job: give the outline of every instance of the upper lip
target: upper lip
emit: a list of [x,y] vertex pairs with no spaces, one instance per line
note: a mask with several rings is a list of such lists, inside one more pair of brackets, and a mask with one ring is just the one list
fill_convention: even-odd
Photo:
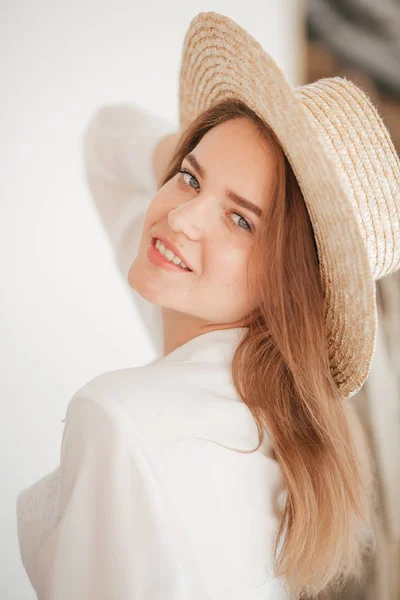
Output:
[[185,265],[192,271],[194,271],[192,267],[183,256],[179,250],[176,247],[170,240],[168,240],[170,239],[162,234],[158,234],[158,233],[153,235],[154,240],[155,239],[159,239],[167,249],[169,249],[182,260]]

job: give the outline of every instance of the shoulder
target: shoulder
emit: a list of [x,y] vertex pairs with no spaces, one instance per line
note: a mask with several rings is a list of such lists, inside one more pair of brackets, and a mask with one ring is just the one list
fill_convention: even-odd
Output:
[[144,366],[120,369],[103,373],[90,380],[77,391],[70,401],[70,405],[84,402],[84,398],[88,399],[111,418],[123,423],[125,428],[129,428],[146,440],[146,444],[163,451],[167,444],[183,439],[202,437],[230,446],[242,448],[253,448],[257,445],[258,433],[253,417],[249,409],[241,400],[232,383],[227,365],[220,363],[179,363],[157,361]]
[[151,370],[146,367],[133,367],[114,370],[102,373],[89,380],[74,393],[67,405],[65,419],[66,426],[70,423],[79,423],[81,427],[85,427],[88,432],[96,427],[103,427],[103,434],[114,437],[123,436],[125,431],[130,436],[136,428],[140,428],[136,433],[140,435],[140,430],[145,426],[148,419],[144,411],[145,403],[142,398],[146,393],[147,385],[152,381]]
[[68,403],[66,417],[80,413],[82,418],[87,410],[106,416],[112,427],[122,428],[131,432],[135,430],[138,436],[146,439],[147,444],[158,444],[179,434],[186,426],[186,419],[190,418],[190,406],[194,406],[199,400],[197,393],[188,393],[187,383],[190,379],[186,365],[173,365],[169,368],[160,367],[157,361],[147,365],[114,370],[102,373],[88,381],[76,391]]
[[70,402],[79,397],[89,398],[108,412],[118,412],[122,410],[135,416],[140,419],[140,413],[147,408],[154,407],[163,403],[171,401],[176,397],[175,390],[184,383],[182,379],[182,370],[176,374],[173,369],[160,369],[157,360],[156,362],[142,366],[123,368],[105,372],[94,377],[88,381],[76,391]]

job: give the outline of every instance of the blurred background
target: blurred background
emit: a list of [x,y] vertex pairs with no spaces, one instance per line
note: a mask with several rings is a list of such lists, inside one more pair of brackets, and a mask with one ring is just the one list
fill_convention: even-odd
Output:
[[[83,179],[82,134],[94,112],[104,104],[134,101],[177,125],[178,105],[178,75],[183,38],[191,18],[200,11],[214,10],[232,18],[251,33],[274,58],[293,86],[308,83],[322,77],[345,76],[364,89],[375,103],[400,150],[400,0],[268,0],[262,3],[251,0],[243,4],[233,0],[206,2],[174,0],[166,4],[159,0],[140,3],[124,0],[86,0],[62,2],[15,0],[9,3],[0,2],[1,148],[1,246],[0,273],[2,285],[0,321],[2,366],[1,386],[2,418],[0,422],[2,489],[0,504],[0,598],[32,600],[36,597],[20,562],[16,533],[15,503],[18,492],[58,466],[65,408],[74,392],[87,381],[104,371],[147,363],[154,358],[154,347],[132,299],[133,292],[119,275],[112,252]],[[324,599],[400,600],[400,540],[400,416],[400,272],[377,282],[380,321],[376,351],[370,375],[360,392],[349,401],[354,402],[368,438],[378,486],[375,557],[369,559],[363,584],[323,594]]]
[[[355,404],[369,442],[370,454],[377,483],[377,513],[375,522],[376,550],[374,557],[366,560],[366,574],[361,585],[348,584],[344,590],[323,594],[323,598],[349,600],[398,600],[400,596],[400,365],[400,270],[376,282],[379,328],[376,349],[370,374],[364,386],[350,401]],[[308,0],[305,4],[305,43],[306,51],[304,83],[310,83],[322,77],[344,77],[352,81],[367,93],[375,105],[389,130],[398,154],[400,150],[400,0]]]

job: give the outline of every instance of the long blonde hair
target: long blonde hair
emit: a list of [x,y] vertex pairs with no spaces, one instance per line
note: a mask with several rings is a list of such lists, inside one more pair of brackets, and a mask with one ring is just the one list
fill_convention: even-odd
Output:
[[274,550],[276,576],[283,576],[291,593],[295,598],[314,596],[331,584],[343,584],[349,576],[361,578],[363,553],[370,544],[369,532],[371,520],[372,476],[369,465],[360,458],[365,455],[359,431],[353,431],[345,402],[334,381],[329,367],[326,328],[324,318],[324,297],[320,279],[318,253],[311,223],[298,182],[273,130],[242,102],[234,98],[227,98],[199,115],[180,136],[161,187],[179,171],[184,156],[194,149],[208,130],[227,120],[240,117],[250,118],[274,150],[276,175],[275,188],[258,228],[246,275],[248,288],[256,291],[261,304],[250,316],[249,328],[237,348],[232,361],[233,382],[238,393],[253,414],[260,438],[259,448],[266,432],[271,438],[276,458],[280,466],[285,487],[286,499],[280,515],[278,533]]

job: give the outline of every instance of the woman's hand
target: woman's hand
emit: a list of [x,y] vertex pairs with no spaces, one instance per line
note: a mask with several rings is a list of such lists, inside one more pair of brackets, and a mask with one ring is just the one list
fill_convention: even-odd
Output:
[[154,147],[152,158],[152,166],[154,175],[157,185],[157,189],[160,187],[162,180],[165,175],[179,136],[175,132],[161,138]]

